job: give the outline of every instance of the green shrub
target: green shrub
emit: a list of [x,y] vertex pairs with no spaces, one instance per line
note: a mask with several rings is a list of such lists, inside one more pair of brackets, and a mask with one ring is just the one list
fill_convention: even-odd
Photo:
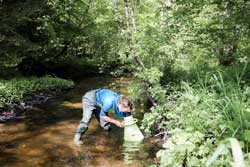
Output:
[[[163,146],[167,149],[159,151],[157,155],[160,159],[161,166],[178,167],[186,166],[190,167],[205,166],[206,163],[218,144],[227,137],[236,137],[240,142],[244,151],[248,156],[250,132],[249,92],[250,87],[237,80],[230,80],[224,81],[221,73],[217,72],[208,74],[198,82],[192,85],[187,82],[181,82],[180,89],[172,91],[165,99],[165,103],[156,107],[151,109],[151,113],[146,113],[140,127],[148,132],[155,123],[168,130],[171,136]],[[226,154],[220,157],[212,166],[229,166],[232,161],[232,155],[224,153]],[[249,160],[246,155],[245,163],[249,163]]]

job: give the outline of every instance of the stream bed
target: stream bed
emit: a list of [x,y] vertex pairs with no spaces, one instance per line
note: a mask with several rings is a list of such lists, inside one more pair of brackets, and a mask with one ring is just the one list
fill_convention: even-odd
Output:
[[[77,82],[75,88],[64,94],[45,103],[35,106],[15,121],[3,124],[0,124],[0,166],[3,167],[131,167],[144,167],[152,165],[157,148],[147,138],[141,144],[127,143],[123,141],[123,129],[113,126],[111,132],[102,130],[94,116],[90,123],[88,131],[83,135],[83,145],[77,148],[72,142],[75,130],[81,118],[82,112],[81,97],[86,91],[104,87],[109,88],[123,94],[127,94],[126,87],[132,79],[130,78],[90,77]],[[138,115],[142,114],[142,109],[136,108]]]

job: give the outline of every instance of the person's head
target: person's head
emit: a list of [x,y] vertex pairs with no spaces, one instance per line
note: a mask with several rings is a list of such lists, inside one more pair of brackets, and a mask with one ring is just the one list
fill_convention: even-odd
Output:
[[121,95],[118,102],[117,106],[118,106],[120,112],[132,112],[133,110],[133,105],[130,99],[126,98],[125,98]]

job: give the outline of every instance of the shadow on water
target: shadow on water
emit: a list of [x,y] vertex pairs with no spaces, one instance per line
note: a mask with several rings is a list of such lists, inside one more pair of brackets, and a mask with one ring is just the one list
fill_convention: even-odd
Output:
[[126,95],[126,86],[131,79],[125,78],[92,77],[83,80],[77,84],[75,88],[66,94],[58,98],[51,100],[44,104],[35,106],[33,109],[26,112],[24,117],[17,121],[7,124],[0,124],[0,166],[3,167],[85,167],[129,167],[127,166],[140,167],[147,166],[151,163],[155,153],[153,145],[146,141],[137,144],[127,143],[123,141],[123,130],[113,125],[111,133],[102,130],[95,118],[92,119],[88,130],[83,137],[83,146],[79,147],[74,146],[72,142],[73,136],[82,114],[81,96],[88,90],[102,87],[106,87]]

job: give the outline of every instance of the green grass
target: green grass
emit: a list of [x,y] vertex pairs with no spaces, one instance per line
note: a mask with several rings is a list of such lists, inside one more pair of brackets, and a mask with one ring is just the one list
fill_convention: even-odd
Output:
[[31,77],[29,78],[16,79],[6,80],[0,80],[0,107],[5,107],[11,104],[15,103],[19,103],[24,101],[30,97],[32,93],[37,92],[50,91],[54,91],[68,89],[73,87],[74,86],[74,82],[72,81],[61,79],[60,78],[44,77],[39,78],[35,77]]

